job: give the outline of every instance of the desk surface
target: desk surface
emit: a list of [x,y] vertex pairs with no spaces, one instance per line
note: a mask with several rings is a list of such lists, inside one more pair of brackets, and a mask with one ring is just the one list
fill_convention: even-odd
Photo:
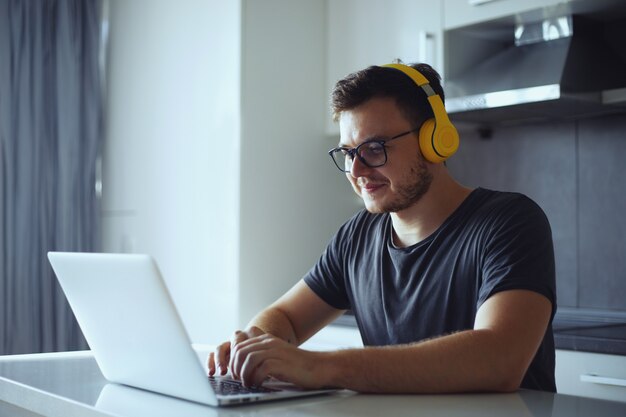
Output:
[[345,391],[334,394],[304,399],[280,401],[256,405],[239,406],[219,409],[107,382],[103,377],[91,353],[79,352],[10,356],[0,356],[0,400],[39,414],[68,417],[77,416],[184,416],[223,417],[246,416],[256,417],[269,416],[379,416],[391,413],[395,416],[411,416],[426,415],[430,417],[441,416],[550,416],[557,417],[586,416],[601,417],[626,416],[626,403],[621,403],[533,391],[522,391],[512,394],[418,395],[363,395]]

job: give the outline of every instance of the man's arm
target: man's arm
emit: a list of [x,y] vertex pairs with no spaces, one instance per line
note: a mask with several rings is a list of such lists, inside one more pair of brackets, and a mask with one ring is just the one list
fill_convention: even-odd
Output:
[[321,329],[341,315],[346,310],[339,310],[332,307],[318,297],[302,279],[278,300],[252,319],[248,326],[254,326],[261,329],[265,332],[276,336],[296,346],[302,344]]
[[307,352],[296,348],[274,338],[266,336],[250,339],[237,346],[233,365],[246,385],[258,385],[269,375],[310,388],[336,386],[364,392],[411,393],[430,393],[488,391],[514,391],[518,388],[542,340],[550,319],[552,307],[550,301],[542,295],[527,290],[510,290],[493,295],[481,307],[476,315],[474,329],[408,345],[343,350],[332,352]]
[[342,314],[345,310],[339,310],[332,307],[319,298],[304,282],[300,281],[279,299],[252,319],[244,331],[236,331],[229,341],[221,344],[209,355],[208,362],[209,374],[213,374],[218,370],[224,375],[229,367],[234,376],[238,377],[237,371],[233,364],[234,355],[230,352],[240,343],[251,338],[267,334],[273,336],[294,346],[299,346],[322,328]]

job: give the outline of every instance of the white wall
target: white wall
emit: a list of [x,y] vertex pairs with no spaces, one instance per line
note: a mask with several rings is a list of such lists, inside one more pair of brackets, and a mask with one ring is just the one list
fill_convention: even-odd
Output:
[[135,252],[152,254],[158,261],[192,339],[198,342],[208,342],[210,326],[217,335],[228,335],[236,323],[236,317],[221,313],[225,309],[235,312],[237,289],[238,212],[240,97],[240,32],[241,13],[239,2],[215,0],[187,0],[180,2],[165,0],[111,0],[106,119],[106,140],[103,163],[103,250],[113,252]]
[[258,0],[226,1],[111,0],[106,149],[104,153],[103,209],[103,239],[105,251],[144,252],[156,256],[194,343],[217,343],[294,284],[311,267],[338,226],[359,208],[346,180],[334,166],[326,153],[339,139],[324,135],[329,96],[326,85],[326,1]]
[[338,138],[325,136],[329,92],[326,86],[326,1],[263,0],[244,0],[243,5],[242,113],[240,248],[240,325],[244,325],[254,314],[275,299],[300,279],[319,257],[327,242],[340,224],[359,208],[345,178],[334,166],[326,152],[338,143]]

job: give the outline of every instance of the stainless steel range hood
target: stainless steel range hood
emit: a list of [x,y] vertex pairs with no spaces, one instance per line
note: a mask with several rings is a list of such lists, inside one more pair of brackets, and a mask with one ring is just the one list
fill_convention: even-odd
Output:
[[[510,26],[509,45],[502,39],[497,51],[464,68],[458,64],[456,73],[447,78],[445,83],[446,99],[446,108],[454,121],[465,121],[484,124],[498,124],[533,120],[583,117],[609,113],[626,112],[626,49],[624,45],[626,21],[598,21],[584,16],[566,15],[547,18],[529,23],[518,23]],[[470,55],[457,46],[456,50],[461,57]],[[474,33],[495,28],[473,28]],[[502,33],[506,28],[499,27],[498,31]]]

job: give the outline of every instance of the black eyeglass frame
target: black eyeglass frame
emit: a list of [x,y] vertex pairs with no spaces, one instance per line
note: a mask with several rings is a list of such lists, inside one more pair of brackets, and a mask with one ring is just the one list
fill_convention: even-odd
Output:
[[[388,139],[374,139],[366,141],[354,148],[338,147],[329,150],[328,153],[335,165],[341,172],[346,173],[350,172],[352,170],[346,170],[340,166],[334,156],[334,154],[340,151],[345,152],[350,156],[351,160],[354,161],[355,156],[358,157],[359,161],[368,167],[373,168],[377,168],[386,164],[387,160],[386,143],[393,140],[400,138],[412,133],[419,131],[420,128],[418,127],[394,136]],[[379,164],[373,165],[369,163],[360,155],[359,150],[362,146],[367,145],[372,143],[378,143],[382,147],[384,155],[384,161]]]

